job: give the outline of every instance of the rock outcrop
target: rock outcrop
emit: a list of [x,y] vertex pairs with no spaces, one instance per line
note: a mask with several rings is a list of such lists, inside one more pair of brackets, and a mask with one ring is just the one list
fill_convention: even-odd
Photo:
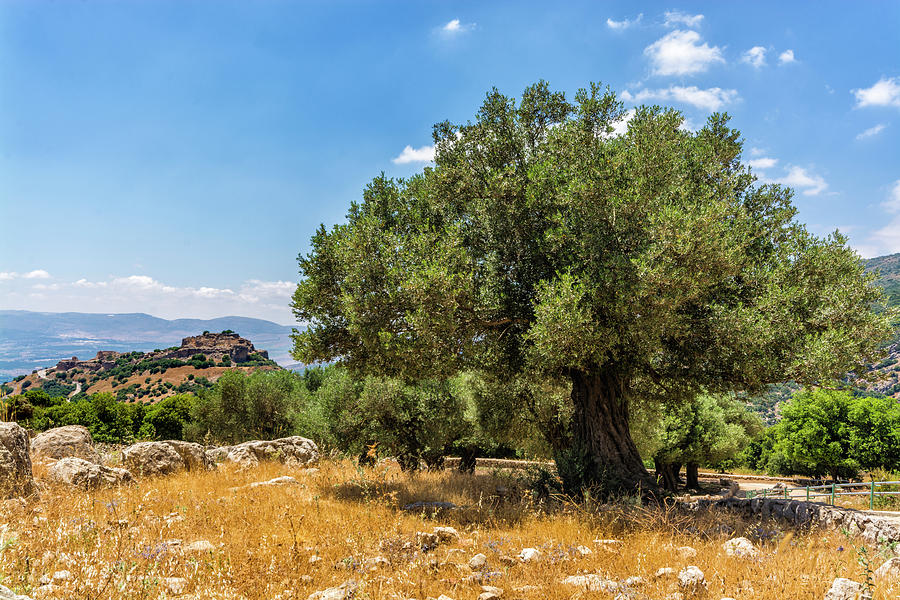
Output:
[[298,436],[274,440],[260,441],[252,441],[233,446],[213,449],[206,453],[213,462],[223,462],[235,464],[242,468],[252,468],[264,461],[279,462],[290,466],[309,467],[318,463],[320,457],[317,445],[311,440]]
[[132,474],[126,469],[107,467],[76,457],[67,457],[59,460],[51,466],[46,477],[54,483],[78,487],[84,490],[92,490],[107,486],[116,486],[133,481]]
[[33,460],[50,459],[57,460],[72,457],[79,458],[95,464],[101,464],[101,458],[94,446],[92,437],[88,429],[80,425],[71,425],[47,430],[37,435],[31,442],[31,451]]
[[26,430],[12,422],[0,422],[0,499],[31,496],[36,490],[33,477],[29,440]]
[[123,463],[135,475],[149,476],[166,475],[185,470],[207,470],[213,468],[213,464],[207,455],[205,448],[198,444],[174,440],[163,441],[141,442],[125,448],[122,453]]

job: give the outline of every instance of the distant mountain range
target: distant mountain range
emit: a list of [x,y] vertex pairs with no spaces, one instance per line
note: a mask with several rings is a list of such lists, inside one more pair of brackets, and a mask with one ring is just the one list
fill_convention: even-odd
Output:
[[232,316],[210,319],[186,319],[166,320],[142,313],[117,314],[69,313],[52,313],[15,310],[0,310],[0,381],[7,380],[17,375],[29,373],[34,369],[53,365],[61,359],[76,356],[82,359],[91,358],[98,350],[129,351],[148,351],[180,344],[182,338],[199,334],[205,331],[215,332],[232,330],[251,341],[257,348],[267,350],[270,357],[281,365],[288,368],[296,366],[289,354],[292,344],[290,339],[291,327],[260,319]]

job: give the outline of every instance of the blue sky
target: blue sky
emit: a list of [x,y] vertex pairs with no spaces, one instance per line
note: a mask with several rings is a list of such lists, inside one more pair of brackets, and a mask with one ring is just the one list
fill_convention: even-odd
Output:
[[610,85],[628,104],[657,103],[682,109],[690,127],[699,127],[712,110],[727,111],[746,140],[745,156],[761,179],[794,185],[800,219],[819,235],[840,228],[864,257],[900,251],[900,2],[721,2],[672,4],[621,2],[283,2],[279,1],[229,2],[54,2],[0,1],[0,307],[48,311],[145,312],[168,318],[244,315],[291,323],[288,299],[297,279],[296,257],[320,223],[337,224],[367,182],[381,172],[405,177],[427,165],[432,123],[472,119],[486,91],[494,85],[512,97],[540,78],[571,96],[592,80]]

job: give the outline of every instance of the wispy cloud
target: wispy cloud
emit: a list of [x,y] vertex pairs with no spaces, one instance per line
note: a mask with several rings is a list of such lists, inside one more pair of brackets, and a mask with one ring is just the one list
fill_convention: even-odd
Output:
[[793,50],[791,49],[787,49],[779,55],[779,63],[783,65],[791,63],[796,62]]
[[671,86],[663,89],[643,89],[632,94],[626,90],[621,95],[623,100],[631,102],[640,103],[648,101],[679,102],[686,103],[698,108],[713,112],[717,111],[724,106],[733,102],[739,97],[736,90],[730,89],[714,88],[702,89],[695,86]]
[[458,19],[452,19],[452,20],[443,25],[440,29],[446,36],[455,36],[471,30],[475,28],[475,23],[463,23]]
[[803,195],[811,196],[815,196],[820,194],[827,189],[828,185],[821,176],[814,174],[799,166],[789,166],[786,174],[774,182],[800,190]]
[[773,167],[778,163],[778,159],[769,157],[759,157],[761,158],[750,159],[747,163],[750,167],[754,169],[759,170],[769,169]]
[[649,57],[653,66],[653,73],[657,75],[686,75],[706,71],[713,63],[726,63],[721,50],[718,46],[709,46],[706,42],[701,43],[701,37],[696,31],[675,30],[645,48],[644,54]]
[[857,135],[856,138],[857,140],[861,140],[875,136],[882,132],[886,128],[886,124],[878,124],[865,130]]
[[34,310],[98,312],[144,312],[168,318],[196,316],[205,318],[229,315],[236,315],[263,318],[287,324],[292,321],[289,304],[297,283],[286,281],[246,280],[237,288],[202,285],[196,286],[182,286],[169,284],[146,275],[126,275],[97,280],[83,278],[73,281],[62,281],[50,283],[24,282],[21,277],[0,280],[3,286],[4,307]]
[[767,50],[764,46],[755,46],[743,53],[741,61],[751,65],[755,68],[759,69],[766,64],[765,58]]
[[700,14],[696,15],[690,15],[680,11],[667,11],[664,16],[665,16],[664,25],[668,27],[674,27],[680,24],[684,25],[688,27],[695,28],[699,26],[704,18],[704,15]]
[[15,279],[48,279],[52,276],[45,270],[39,269],[24,273],[20,273],[11,271],[5,272],[0,272],[0,281],[7,281]]
[[615,30],[623,30],[628,28],[639,23],[643,17],[642,13],[635,18],[630,20],[626,18],[620,21],[616,21],[610,18],[607,19],[607,24],[608,28]]
[[435,148],[433,145],[417,148],[407,145],[399,155],[391,160],[396,164],[407,164],[417,162],[434,162]]
[[874,231],[871,237],[872,243],[878,248],[877,252],[871,254],[882,253],[886,254],[900,252],[900,178],[893,185],[889,192],[888,200],[882,203],[882,207],[889,213],[894,215],[888,223],[883,227]]
[[890,191],[888,200],[881,205],[890,213],[900,213],[900,178],[894,184]]
[[880,106],[889,106],[900,107],[900,79],[896,78],[891,78],[883,77],[870,88],[853,89],[852,92],[855,96],[857,101],[857,107]]

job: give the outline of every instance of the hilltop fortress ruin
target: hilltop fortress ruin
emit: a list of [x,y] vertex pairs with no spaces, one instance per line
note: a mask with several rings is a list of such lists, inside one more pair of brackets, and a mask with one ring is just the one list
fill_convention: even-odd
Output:
[[[232,364],[239,365],[250,360],[251,355],[257,355],[263,359],[268,359],[268,352],[264,350],[257,350],[250,341],[230,331],[218,333],[205,332],[200,335],[183,338],[180,346],[146,353],[141,357],[145,360],[168,359],[188,360],[200,354],[208,360],[219,363],[227,356]],[[113,351],[99,351],[93,359],[80,361],[77,356],[59,361],[55,368],[55,372],[63,372],[75,369],[80,369],[90,372],[103,372],[116,367],[118,358],[124,354]]]

